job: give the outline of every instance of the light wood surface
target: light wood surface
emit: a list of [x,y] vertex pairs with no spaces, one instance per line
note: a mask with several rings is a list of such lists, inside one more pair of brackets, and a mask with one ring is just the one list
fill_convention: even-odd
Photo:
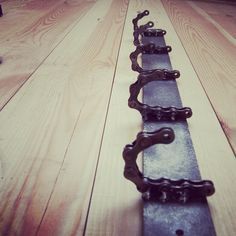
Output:
[[236,45],[235,41],[229,40],[221,31],[219,27],[216,27],[208,17],[203,17],[207,14],[199,14],[199,9],[197,9],[194,2],[167,0],[163,1],[166,10],[184,46],[200,80],[213,107],[229,141],[235,153],[236,151],[236,108],[235,104],[236,98]]
[[[127,108],[128,89],[124,88],[136,79],[137,73],[130,73],[130,64],[128,56],[128,52],[132,51],[131,19],[133,18],[138,10],[151,9],[150,19],[154,19],[158,20],[158,25],[167,30],[166,40],[169,45],[172,45],[171,60],[173,67],[180,69],[182,76],[178,81],[178,85],[184,104],[189,106],[193,109],[194,115],[189,121],[189,126],[203,179],[213,179],[217,192],[209,201],[213,218],[218,235],[235,235],[231,232],[236,232],[234,221],[236,202],[235,196],[236,192],[235,188],[228,188],[226,183],[230,183],[232,179],[236,179],[236,175],[235,171],[236,165],[234,156],[208,100],[188,57],[180,41],[177,36],[173,27],[160,1],[146,1],[143,5],[138,1],[133,1],[129,3],[129,8],[118,64],[108,117],[106,124],[104,138],[95,183],[87,226],[86,235],[141,235],[139,219],[134,217],[134,207],[137,203],[135,216],[140,210],[137,196],[135,192],[131,192],[130,188],[136,189],[130,182],[125,183],[121,176],[122,163],[121,156],[121,151],[125,144],[130,143],[134,139],[136,134],[141,128],[138,123],[136,112]],[[224,219],[224,225],[222,228],[222,219]],[[113,155],[111,156],[111,145]]]
[[[75,74],[80,77],[88,87],[84,92],[86,96],[74,129],[73,135],[68,146],[64,161],[48,205],[47,210],[39,230],[39,235],[82,235],[83,233],[87,216],[96,168],[97,166],[106,118],[106,114],[111,91],[121,37],[127,6],[126,0],[114,0],[109,2],[105,0],[99,2],[98,8],[93,10],[94,13],[88,21],[90,22],[94,19],[99,19],[99,23],[87,39],[84,49],[84,54],[81,55],[80,60],[73,58],[79,66],[75,68],[79,71]],[[78,90],[74,93],[81,93],[81,84],[78,84]],[[92,80],[89,84],[87,80]],[[80,30],[80,26],[76,29]],[[81,74],[84,69],[85,71]]]
[[11,98],[21,87],[25,82],[37,69],[40,65],[64,38],[73,28],[78,21],[82,18],[93,5],[93,1],[80,0],[68,1],[60,0],[42,1],[3,1],[2,6],[4,17],[0,17],[0,27],[1,31],[0,36],[0,55],[3,59],[0,72],[0,111]]
[[[59,46],[54,51],[31,78],[15,96],[2,112],[0,117],[1,153],[2,175],[0,198],[6,200],[0,202],[0,213],[2,217],[0,227],[2,235],[33,235],[42,231],[42,235],[51,235],[59,232],[63,235],[71,235],[75,229],[80,236],[84,226],[99,150],[113,78],[127,4],[122,1],[109,1],[105,0],[97,2],[94,6]],[[70,215],[70,221],[64,222]],[[44,214],[47,221],[42,221]],[[53,204],[49,199],[54,199]]]
[[214,21],[221,26],[221,30],[228,32],[236,41],[236,29],[235,25],[236,19],[236,3],[234,0],[234,4],[224,1],[215,5],[214,2],[205,1],[207,2],[201,1],[193,1],[195,2],[190,2],[199,8],[203,11]]
[[[216,194],[208,199],[217,235],[227,236],[236,235],[236,191],[234,184],[236,177],[236,162],[235,157],[218,119],[212,107],[216,110],[227,101],[226,107],[218,112],[228,122],[229,128],[233,127],[234,112],[233,91],[234,84],[233,77],[227,77],[234,69],[234,40],[232,32],[219,20],[215,19],[209,9],[193,1],[186,3],[182,1],[162,0],[113,0],[85,1],[81,0],[55,1],[31,0],[13,1],[0,1],[6,8],[7,15],[0,19],[0,26],[4,18],[4,34],[0,34],[0,53],[14,54],[17,59],[6,60],[0,67],[0,81],[7,81],[7,84],[0,85],[2,110],[0,117],[0,235],[40,235],[44,236],[67,235],[114,235],[141,236],[142,226],[142,200],[134,185],[123,177],[124,162],[122,158],[123,147],[134,140],[135,136],[143,128],[139,113],[128,107],[129,85],[135,81],[138,74],[131,71],[130,52],[134,50],[131,21],[139,11],[150,9],[150,16],[141,22],[153,20],[157,28],[167,29],[166,41],[173,49],[170,55],[173,68],[182,71],[178,86],[184,106],[190,106],[194,114],[188,122],[202,178],[213,180],[216,188]],[[29,30],[24,37],[25,42],[20,46],[18,33],[56,9],[62,9],[51,23],[40,26],[35,31]],[[6,18],[15,14],[25,25],[17,21],[14,26],[11,18]],[[206,79],[206,74],[200,71],[202,66],[202,71],[215,70],[214,75]],[[7,73],[15,76],[15,80],[7,79]],[[12,35],[8,43],[4,35]],[[225,36],[219,29],[223,29],[229,34]],[[208,88],[202,81],[207,81]],[[223,54],[224,60],[219,61]],[[220,68],[224,71],[223,78]],[[202,63],[207,61],[207,67]],[[204,57],[200,58],[200,51]]]

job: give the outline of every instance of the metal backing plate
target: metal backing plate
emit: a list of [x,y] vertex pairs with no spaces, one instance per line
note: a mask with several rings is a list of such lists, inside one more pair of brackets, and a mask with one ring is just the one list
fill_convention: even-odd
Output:
[[[153,178],[157,178],[164,177],[174,179],[178,179],[187,178],[193,180],[201,180],[197,162],[187,123],[186,121],[176,122],[144,122],[144,131],[153,131],[163,127],[169,127],[173,129],[175,133],[175,139],[173,143],[166,145],[155,145],[145,150],[143,154],[143,168],[144,175]],[[171,236],[175,235],[200,236],[216,236],[208,205],[206,199],[201,202],[193,202],[185,204],[178,203],[162,203],[158,202],[144,201],[143,210],[143,235],[148,236]],[[146,85],[143,90],[143,102],[149,105],[171,106],[182,107],[181,99],[178,90],[176,81],[155,81]],[[152,55],[142,54],[142,67],[145,69],[172,69],[168,54],[158,55]],[[142,37],[142,43],[145,44],[152,42],[159,46],[166,46],[164,37]]]

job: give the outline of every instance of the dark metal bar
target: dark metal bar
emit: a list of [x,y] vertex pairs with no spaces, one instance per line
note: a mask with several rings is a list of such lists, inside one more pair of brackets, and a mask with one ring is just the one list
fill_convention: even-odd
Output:
[[[166,121],[156,122],[144,121],[144,131],[148,132],[159,129],[163,127],[168,127],[174,130],[175,135],[175,139],[171,144],[154,146],[150,147],[143,152],[143,168],[144,175],[155,179],[163,177],[174,179],[179,179],[184,178],[192,180],[201,180],[197,162],[187,123],[186,121],[164,122]],[[200,236],[214,236],[216,235],[206,199],[202,199],[201,201],[189,202],[187,204],[173,203],[161,203],[157,201],[144,201],[143,210],[143,235],[148,236],[166,236],[175,235],[179,236],[183,235]],[[178,90],[176,80],[156,80],[146,85],[143,90],[143,102],[151,106],[159,105],[167,107],[171,106],[178,107],[182,107],[181,99]],[[150,71],[153,69],[165,69],[172,70],[171,64],[168,54],[142,54],[142,69]],[[166,46],[164,36],[158,37],[142,36],[142,44],[155,43],[156,46]]]

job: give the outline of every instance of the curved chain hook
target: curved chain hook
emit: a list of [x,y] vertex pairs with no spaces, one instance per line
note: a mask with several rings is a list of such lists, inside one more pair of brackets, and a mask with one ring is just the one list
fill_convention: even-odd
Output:
[[187,107],[181,108],[172,107],[150,106],[146,104],[142,103],[138,101],[138,96],[140,92],[141,89],[147,84],[153,81],[164,80],[165,80],[169,79],[165,77],[165,71],[161,70],[155,70],[154,72],[147,74],[149,73],[141,73],[138,77],[137,81],[134,83],[130,85],[130,96],[128,100],[128,104],[130,108],[133,108],[139,111],[144,121],[150,120],[155,121],[167,121],[186,120],[186,119],[191,117],[192,116],[192,112],[191,108]]
[[134,38],[133,42],[135,46],[141,45],[139,38],[140,35],[144,35],[146,37],[155,37],[164,36],[166,33],[166,31],[162,29],[152,29],[152,28],[154,25],[155,24],[151,21],[143,25],[138,26],[138,21],[145,16],[149,15],[149,11],[147,10],[146,10],[141,13],[140,13],[132,20],[134,32],[133,33]]
[[171,143],[174,139],[174,133],[172,129],[168,128],[163,128],[154,132],[142,132],[138,133],[136,139],[132,144],[128,145],[125,146],[123,153],[123,157],[125,162],[124,175],[124,176],[135,184],[140,192],[146,192],[149,188],[148,184],[143,176],[142,172],[140,171],[136,162],[137,157],[140,152],[149,147],[155,144],[167,144]]
[[143,34],[147,29],[153,27],[154,25],[155,24],[151,21],[150,21],[144,25],[139,26],[138,29],[134,30],[133,35],[134,38],[133,43],[136,46],[141,45],[139,38],[139,36]]
[[151,21],[150,21],[147,23],[143,25],[138,26],[138,21],[141,19],[145,16],[149,15],[149,11],[147,10],[143,11],[142,13],[138,13],[136,17],[132,20],[134,32],[133,33],[134,40],[133,42],[135,46],[138,46],[140,44],[139,37],[142,34],[148,29],[154,26],[154,23]]
[[138,21],[144,17],[145,16],[149,15],[149,11],[148,10],[144,10],[143,12],[137,14],[137,16],[132,20],[133,26],[134,31],[138,29],[139,28],[138,23]]
[[173,130],[169,128],[163,128],[153,132],[142,132],[138,133],[136,139],[132,144],[126,145],[123,151],[123,156],[125,163],[124,174],[125,178],[126,178],[134,183],[139,191],[143,194],[143,199],[145,200],[154,199],[163,202],[171,201],[185,203],[190,200],[197,199],[201,199],[214,194],[215,190],[213,182],[209,180],[192,180],[184,179],[174,180],[165,178],[153,179],[148,177],[144,177],[143,173],[140,171],[136,162],[139,153],[145,149],[150,147],[156,144],[169,144],[174,141],[175,136]]
[[[156,45],[151,43],[151,44],[144,45],[140,45],[136,47],[135,51],[134,51],[130,54],[131,66],[132,70],[141,73],[150,73],[158,69],[148,70],[146,70],[141,67],[138,63],[137,58],[138,60],[138,55],[142,53],[146,54],[150,53],[151,54],[160,54],[167,53],[171,51],[171,47],[169,46],[164,47],[156,46],[154,46]],[[169,70],[163,69],[165,77],[168,79],[175,79],[180,77],[180,72],[177,70]]]

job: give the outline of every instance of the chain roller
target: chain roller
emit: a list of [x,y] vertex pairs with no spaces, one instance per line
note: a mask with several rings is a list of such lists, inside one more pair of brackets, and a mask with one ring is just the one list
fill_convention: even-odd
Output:
[[164,36],[166,33],[166,31],[161,29],[151,29],[154,25],[155,24],[151,21],[143,25],[138,26],[138,21],[144,17],[145,16],[149,15],[149,11],[147,10],[146,10],[141,13],[138,13],[136,17],[132,20],[134,32],[133,31],[134,40],[133,42],[135,46],[137,46],[141,44],[139,38],[140,35],[143,35],[147,37],[157,37]]
[[191,200],[198,200],[214,194],[215,190],[213,182],[208,180],[192,180],[184,179],[174,180],[166,178],[152,179],[148,177],[144,177],[142,172],[140,171],[136,161],[139,153],[145,149],[150,147],[156,144],[169,144],[174,141],[175,136],[173,130],[170,128],[162,128],[154,132],[142,132],[138,133],[136,139],[132,144],[126,145],[123,151],[123,156],[125,163],[124,174],[125,178],[126,178],[134,183],[139,191],[143,194],[143,200],[154,200],[163,202],[176,202],[185,203]]
[[130,108],[133,108],[139,111],[144,121],[150,120],[155,121],[169,121],[184,120],[191,117],[192,116],[192,112],[191,108],[186,107],[182,108],[170,107],[152,106],[142,103],[138,101],[138,96],[140,92],[141,89],[147,84],[153,81],[161,80],[165,80],[169,79],[165,77],[165,72],[162,70],[155,70],[155,71],[151,73],[139,74],[138,78],[136,82],[130,85],[130,96],[128,100],[128,104]]
[[[172,50],[170,46],[163,47],[159,47],[152,44],[147,44],[149,45],[140,45],[136,47],[135,51],[134,51],[130,54],[131,66],[132,70],[141,73],[149,73],[153,72],[158,69],[148,70],[144,70],[138,63],[138,58],[139,54],[143,53],[145,54],[149,53],[154,54],[158,54],[167,53]],[[177,70],[171,70],[163,69],[164,74],[166,78],[171,79],[175,79],[180,77],[180,72]]]

